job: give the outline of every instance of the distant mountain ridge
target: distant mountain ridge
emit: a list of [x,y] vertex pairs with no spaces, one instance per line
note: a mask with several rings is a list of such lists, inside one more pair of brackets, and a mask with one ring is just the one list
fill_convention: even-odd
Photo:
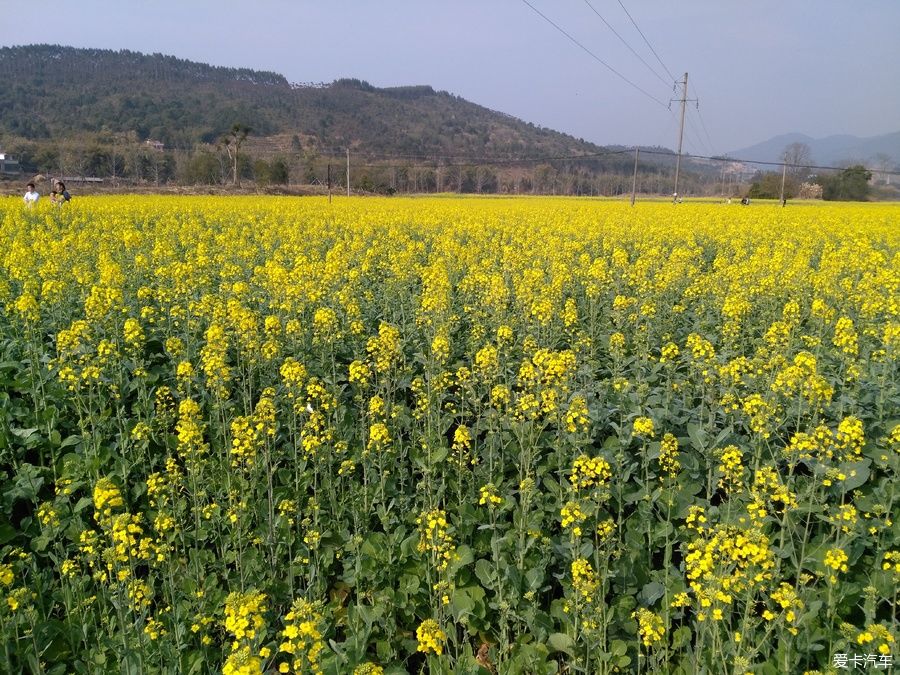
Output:
[[870,163],[879,154],[887,155],[895,164],[900,163],[900,131],[893,133],[864,138],[851,135],[834,135],[818,139],[799,133],[790,133],[777,136],[757,144],[729,152],[729,156],[747,160],[769,162],[779,162],[786,146],[796,142],[805,143],[810,147],[813,163],[819,165],[836,165],[851,162]]

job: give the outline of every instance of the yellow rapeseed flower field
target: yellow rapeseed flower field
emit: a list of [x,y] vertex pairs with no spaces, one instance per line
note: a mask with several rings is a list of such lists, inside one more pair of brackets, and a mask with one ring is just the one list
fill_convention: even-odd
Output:
[[780,673],[828,670],[857,655],[886,670],[897,653],[897,472],[900,467],[900,206],[869,204],[637,204],[582,199],[438,198],[100,197],[26,209],[17,199],[0,200],[0,671],[42,673],[613,673]]

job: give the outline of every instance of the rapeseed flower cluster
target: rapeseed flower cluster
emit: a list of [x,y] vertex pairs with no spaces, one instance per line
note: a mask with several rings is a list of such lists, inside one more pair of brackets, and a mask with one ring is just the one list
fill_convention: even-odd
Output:
[[421,514],[416,520],[419,530],[419,541],[416,548],[420,552],[426,552],[430,554],[432,563],[439,572],[445,570],[453,558],[455,547],[449,528],[445,511],[438,509],[433,509]]
[[578,601],[590,603],[599,586],[599,582],[593,569],[588,560],[580,558],[573,561],[571,565],[572,585]]
[[729,494],[742,491],[743,485],[744,467],[743,462],[743,452],[736,446],[732,445],[724,448],[717,453],[720,458],[719,472],[720,476],[718,483],[719,487],[723,488]]
[[743,529],[728,525],[718,525],[701,534],[688,544],[685,560],[686,579],[694,592],[700,607],[697,618],[700,622],[710,618],[710,611],[732,605],[735,596],[749,589],[758,588],[771,578],[775,563],[768,537],[757,528]]
[[570,481],[574,490],[579,491],[592,488],[603,490],[607,487],[612,475],[610,464],[603,457],[589,457],[585,455],[580,455],[574,460],[571,471]]
[[418,642],[417,651],[427,654],[433,653],[440,656],[443,652],[444,646],[447,636],[434,619],[427,619],[420,624],[416,630],[416,635]]
[[663,640],[665,632],[662,618],[643,607],[632,613],[631,617],[637,620],[638,624],[638,630],[643,646],[648,649],[654,647]]
[[289,660],[283,663],[287,668],[279,668],[279,672],[309,673],[318,674],[322,672],[321,663],[322,652],[325,648],[324,637],[324,622],[321,610],[317,605],[302,598],[295,600],[285,618],[286,624],[281,634],[282,640],[278,651],[289,655]]
[[235,591],[229,594],[225,601],[225,613],[224,628],[235,638],[235,644],[245,641],[252,641],[262,634],[265,627],[266,597],[263,593],[252,591],[244,593]]
[[661,472],[672,478],[677,477],[681,467],[678,457],[678,441],[676,437],[670,433],[666,433],[663,438],[660,444],[659,461]]
[[877,652],[882,655],[891,655],[897,640],[889,627],[882,624],[873,623],[868,625],[857,633],[854,640],[855,644],[864,647],[871,645],[876,648]]
[[110,519],[114,510],[118,509],[124,506],[124,502],[119,489],[111,479],[107,478],[101,478],[96,482],[93,492],[93,501],[96,517],[99,522],[104,522]]
[[784,620],[787,625],[787,630],[793,635],[797,635],[798,631],[796,624],[799,619],[798,612],[802,611],[805,605],[792,585],[782,582],[776,590],[771,593],[770,597],[777,605],[780,611],[779,615],[768,609],[764,610],[763,617],[766,621],[773,621],[779,616],[783,616]]
[[480,491],[479,505],[483,506],[487,506],[491,508],[501,505],[503,502],[503,498],[498,494],[496,486],[492,483],[488,483],[480,488],[479,493]]
[[849,559],[846,552],[841,548],[833,548],[826,551],[823,560],[825,567],[833,571],[829,576],[830,583],[836,583],[838,578],[835,573],[840,572],[844,573],[848,572],[848,567],[847,563]]
[[645,417],[638,417],[633,421],[632,435],[636,437],[647,438],[653,438],[655,434],[654,422],[651,418]]

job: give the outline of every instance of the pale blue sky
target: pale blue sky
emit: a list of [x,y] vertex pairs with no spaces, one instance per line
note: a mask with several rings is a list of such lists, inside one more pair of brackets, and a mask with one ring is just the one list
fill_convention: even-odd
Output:
[[[217,65],[257,68],[279,72],[292,81],[330,81],[339,77],[359,77],[377,86],[428,84],[497,110],[601,144],[676,144],[677,120],[666,108],[627,85],[543,20],[522,0],[318,0],[266,0],[246,2],[195,0],[110,1],[102,0],[29,4],[0,0],[0,46],[43,43],[164,53]],[[689,96],[700,95],[700,114],[689,108],[686,150],[699,153],[730,151],[790,131],[818,137],[844,133],[866,137],[900,130],[900,0],[621,0],[673,75],[689,72]],[[674,95],[667,75],[615,0],[529,0],[533,5],[607,63],[665,104]],[[592,10],[591,5],[662,76],[660,80],[627,49]]]

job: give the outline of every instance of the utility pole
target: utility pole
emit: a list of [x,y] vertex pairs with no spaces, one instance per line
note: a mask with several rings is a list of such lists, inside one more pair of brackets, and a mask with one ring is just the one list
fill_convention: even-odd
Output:
[[346,151],[346,170],[347,192],[347,196],[349,197],[351,192],[350,185],[350,157],[349,146]]
[[116,171],[116,135],[114,132],[112,141],[113,147],[111,158],[112,181],[115,186],[117,184]]
[[783,169],[781,185],[781,193],[780,195],[782,207],[786,206],[785,205],[785,190],[786,168],[786,162],[783,163]]
[[328,199],[330,205],[332,202],[332,166],[330,161],[327,168],[327,179]]
[[726,193],[725,183],[726,171],[727,164],[724,161],[722,164],[722,189],[723,201],[727,200],[728,196]]
[[634,166],[633,181],[631,199],[631,206],[633,207],[635,203],[636,185],[637,171],[638,167],[639,149],[637,146],[635,149],[635,159]]
[[679,177],[683,143],[683,135],[686,104],[689,99],[687,97],[688,74],[686,71],[682,83],[682,95],[680,99],[676,99],[681,103],[680,125],[678,149],[676,164],[674,187],[673,201],[677,200],[678,194],[678,181]]

